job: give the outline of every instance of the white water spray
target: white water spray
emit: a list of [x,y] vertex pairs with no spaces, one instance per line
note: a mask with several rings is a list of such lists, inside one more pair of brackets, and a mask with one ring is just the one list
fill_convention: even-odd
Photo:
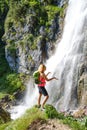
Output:
[[56,81],[48,84],[47,88],[50,94],[50,103],[51,103],[59,110],[75,109],[77,102],[77,93],[76,88],[77,90],[78,72],[78,66],[82,59],[81,59],[83,54],[84,36],[84,25],[86,21],[85,20],[87,16],[87,2],[84,0],[70,0],[65,21],[65,26],[61,42],[59,43],[57,49],[55,53],[47,62],[47,66],[48,70],[53,72],[59,79],[58,84]]
[[[65,20],[64,32],[63,33],[62,39],[60,43],[58,43],[58,46],[54,55],[48,60],[46,64],[47,68],[47,72],[48,71],[52,72],[52,75],[55,75],[60,80],[56,81],[52,81],[49,83],[47,83],[47,87],[46,85],[50,97],[49,102],[50,103],[54,105],[58,110],[65,110],[70,108],[74,109],[76,107],[77,101],[76,92],[77,94],[76,88],[77,90],[78,65],[81,61],[81,58],[83,54],[84,35],[84,25],[87,14],[87,4],[86,0],[69,0],[69,4]],[[25,110],[35,104],[36,104],[37,100],[38,92],[37,87],[33,88],[33,91],[32,88],[33,84],[29,82],[28,87],[28,89],[25,98],[24,103],[21,107],[21,109],[15,108],[15,112],[17,109],[17,113],[18,115],[19,111],[21,112],[17,117],[17,115],[13,117],[14,113],[12,113],[12,117],[14,118],[18,117],[22,114],[23,114]]]
[[33,85],[34,82],[31,78],[29,82],[28,82],[26,87],[27,87],[26,93],[22,103],[19,104],[21,105],[15,106],[10,110],[11,116],[12,119],[16,119],[20,117],[22,115],[23,115],[26,110],[30,108],[35,104],[36,104],[37,100],[38,93],[38,89],[35,85],[34,83]]

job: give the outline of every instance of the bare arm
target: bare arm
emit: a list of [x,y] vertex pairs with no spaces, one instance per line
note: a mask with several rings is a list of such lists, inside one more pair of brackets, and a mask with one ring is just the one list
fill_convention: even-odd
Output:
[[49,72],[45,75],[47,76],[52,72]]
[[45,76],[44,74],[46,81],[50,81],[54,79],[58,80],[59,79],[55,77],[49,78],[47,78],[46,74]]

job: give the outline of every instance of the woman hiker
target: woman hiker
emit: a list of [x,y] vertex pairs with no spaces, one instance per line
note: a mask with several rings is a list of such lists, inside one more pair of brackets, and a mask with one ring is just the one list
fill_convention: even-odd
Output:
[[[47,77],[50,72],[49,71],[46,75],[45,73],[46,67],[44,64],[42,64],[38,67],[38,71],[40,74],[40,78],[39,76],[40,83],[38,85],[39,92],[38,103],[38,108],[42,107],[40,108],[43,110],[44,110],[44,106],[49,97],[47,90],[45,89],[46,81],[50,81],[54,79],[57,80],[58,80],[56,77],[48,78]],[[40,104],[42,95],[46,96],[45,97],[44,101],[43,101],[42,105]]]

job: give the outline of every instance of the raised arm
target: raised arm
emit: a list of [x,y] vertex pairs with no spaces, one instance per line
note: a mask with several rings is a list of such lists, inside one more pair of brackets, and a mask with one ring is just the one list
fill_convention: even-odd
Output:
[[47,76],[52,72],[49,72],[45,75]]
[[47,78],[47,75],[44,75],[44,76],[46,80],[46,81],[50,81],[54,79],[58,80],[59,79],[55,77],[49,78]]

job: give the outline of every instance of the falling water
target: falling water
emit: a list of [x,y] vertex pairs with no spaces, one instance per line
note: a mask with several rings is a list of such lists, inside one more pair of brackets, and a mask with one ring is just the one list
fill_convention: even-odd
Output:
[[[84,27],[85,21],[87,14],[87,4],[86,0],[69,0],[69,5],[67,11],[65,20],[65,24],[63,33],[61,41],[58,44],[55,54],[48,60],[46,64],[47,68],[47,72],[48,71],[52,72],[52,76],[55,75],[60,80],[56,81],[57,80],[48,82],[46,87],[48,91],[50,97],[48,102],[52,104],[59,110],[73,109],[76,107],[77,103],[77,89],[78,71],[78,66],[80,62],[82,62],[83,51],[84,37]],[[21,105],[21,110],[19,106],[13,109],[16,111],[16,115],[15,113],[12,113],[12,118],[14,118],[14,119],[18,117],[22,114],[23,114],[26,109],[34,105],[37,101],[38,92],[37,87],[33,88],[30,86],[33,86],[32,81],[29,81],[28,86],[27,84],[28,91],[27,89],[26,95],[24,99],[24,104]]]
[[59,79],[59,81],[54,81],[48,84],[47,87],[48,90],[50,95],[50,103],[51,103],[59,110],[75,109],[76,106],[77,108],[77,90],[78,72],[78,65],[82,62],[84,41],[84,26],[86,21],[87,13],[87,1],[83,0],[70,0],[69,3],[69,8],[68,6],[67,14],[65,20],[65,26],[61,42],[59,43],[55,53],[47,62],[47,70],[52,71],[54,75],[56,75]]

